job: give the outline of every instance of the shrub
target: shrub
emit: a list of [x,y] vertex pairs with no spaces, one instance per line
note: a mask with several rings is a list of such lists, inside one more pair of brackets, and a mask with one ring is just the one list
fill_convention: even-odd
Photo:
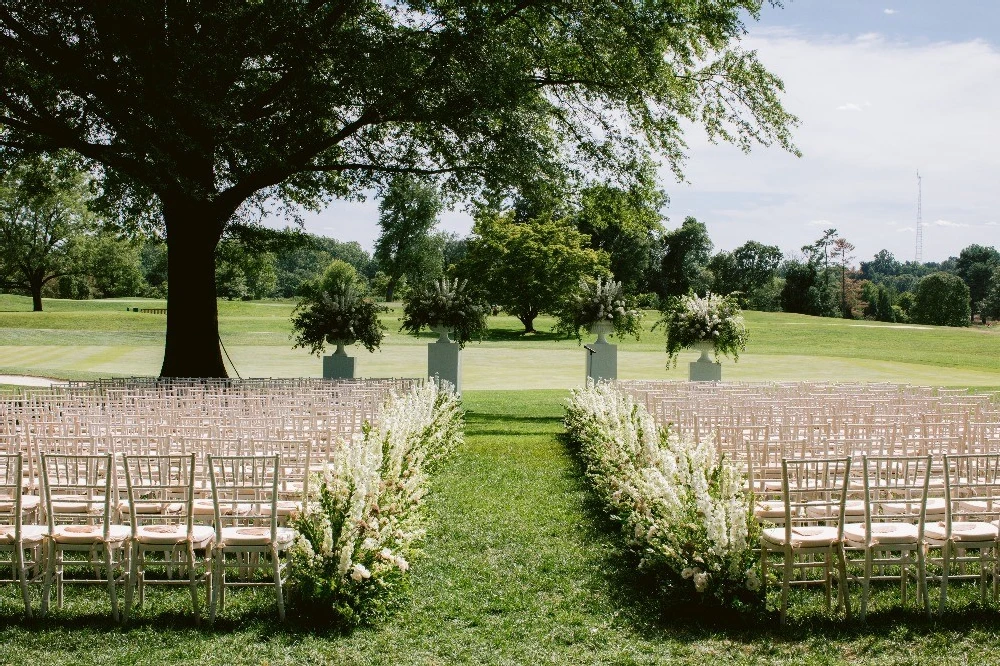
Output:
[[754,546],[759,538],[759,528],[750,509],[750,498],[743,492],[743,477],[727,460],[717,458],[715,446],[708,442],[698,443],[656,425],[646,409],[607,383],[574,390],[567,409],[566,424],[570,440],[583,460],[589,482],[613,520],[619,521],[627,544],[639,558],[639,567],[653,574],[666,590],[683,599],[729,606],[761,603]]
[[969,299],[969,288],[962,279],[955,275],[943,272],[937,272],[923,277],[917,285],[915,301],[910,313],[912,321],[916,323],[959,327],[971,325],[971,309]]
[[422,499],[428,491],[428,474],[462,440],[462,417],[459,400],[452,392],[439,389],[432,381],[404,395],[390,397],[375,425],[366,426],[364,433],[342,448],[310,487],[310,495],[303,512],[290,522],[300,535],[290,552],[290,591],[292,601],[310,614],[331,619],[334,623],[349,627],[381,619],[408,584],[407,572],[423,533]]

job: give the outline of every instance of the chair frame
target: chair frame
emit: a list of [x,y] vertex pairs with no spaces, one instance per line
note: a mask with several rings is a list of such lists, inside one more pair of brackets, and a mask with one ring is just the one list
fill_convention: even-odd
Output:
[[[114,621],[118,622],[120,618],[118,587],[127,582],[129,540],[127,532],[122,540],[112,538],[113,527],[123,527],[111,523],[111,514],[117,507],[116,466],[112,454],[90,455],[50,454],[42,453],[41,468],[49,533],[48,546],[48,563],[45,576],[42,603],[42,616],[47,613],[50,602],[51,585],[55,582],[57,608],[62,608],[65,584],[107,584]],[[100,521],[100,532],[92,541],[60,542],[57,537],[57,524],[81,527],[94,525],[95,519]],[[64,570],[67,566],[93,568],[97,575],[103,565],[105,578],[64,580]],[[69,499],[52,494],[54,489],[58,492],[68,491],[74,503],[85,505],[86,511],[59,511],[56,505]],[[66,561],[62,555],[67,552],[88,553],[88,561]],[[93,557],[98,549],[102,550],[103,560],[99,563]],[[118,578],[114,573],[116,566],[122,566],[125,572]],[[95,492],[103,492],[103,498],[93,496]],[[103,482],[99,480],[103,464]],[[87,473],[85,478],[80,476],[81,470]],[[75,474],[75,480],[70,481],[70,474]],[[63,524],[63,516],[69,521]],[[53,470],[57,475],[53,481]],[[75,493],[86,491],[85,495]]]
[[[189,587],[196,624],[201,620],[198,586],[205,585],[206,605],[211,605],[212,584],[212,557],[216,534],[196,542],[193,514],[196,460],[194,453],[186,455],[125,455],[124,462],[131,531],[131,548],[129,574],[124,609],[124,619],[129,620],[134,593],[138,592],[138,607],[144,603],[146,584]],[[185,538],[174,541],[150,541],[143,538],[142,527],[183,527]],[[147,554],[162,553],[167,571],[167,579],[146,579]],[[151,501],[161,505],[159,512],[144,512],[133,510],[143,503]],[[173,578],[174,565],[186,570],[187,578]],[[204,567],[204,572],[198,573],[199,565]]]
[[[791,585],[821,582],[814,580],[793,581],[794,569],[823,568],[827,610],[831,609],[832,561],[836,556],[838,573],[838,608],[843,602],[846,617],[850,619],[852,613],[846,587],[847,576],[843,540],[844,515],[851,463],[849,457],[782,459],[782,484],[784,508],[784,525],[765,532],[761,539],[762,591],[766,598],[769,560],[772,553],[780,553],[783,557],[780,621],[784,625],[787,613],[788,596]],[[816,525],[825,519],[807,515],[807,508],[825,507],[828,513],[836,513],[836,527]],[[826,542],[815,545],[803,545],[802,539],[812,535],[805,532],[820,529]],[[779,541],[766,537],[771,533],[776,540],[781,529],[784,535]],[[805,561],[795,562],[797,556],[807,556]],[[832,539],[829,530],[834,530]]]
[[[43,538],[36,543],[24,544],[24,520],[25,512],[23,508],[23,454],[19,452],[12,454],[0,454],[0,478],[9,483],[0,483],[0,491],[5,495],[9,492],[10,498],[2,497],[1,501],[10,503],[9,516],[10,524],[0,526],[0,553],[10,553],[10,559],[0,559],[0,569],[12,572],[11,578],[0,578],[0,582],[15,583],[19,585],[25,607],[25,613],[28,618],[32,618],[32,611],[29,584],[43,580],[44,556],[47,546],[47,532],[43,533]],[[31,557],[25,557],[27,552],[31,553]]]

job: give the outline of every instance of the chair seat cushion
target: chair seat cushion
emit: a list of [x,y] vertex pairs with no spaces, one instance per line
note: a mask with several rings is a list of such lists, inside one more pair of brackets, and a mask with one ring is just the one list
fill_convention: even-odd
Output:
[[958,500],[957,507],[959,511],[971,513],[987,513],[996,516],[1000,511],[1000,502],[994,501],[967,499],[969,500]]
[[76,544],[89,544],[121,542],[127,540],[130,535],[130,528],[123,525],[110,525],[107,539],[103,539],[103,527],[99,525],[60,525],[55,527],[52,536],[57,543]]
[[[297,514],[301,511],[302,507],[300,502],[288,500],[278,500],[276,510],[279,517],[288,517]],[[270,516],[271,512],[271,507],[267,504],[261,505],[261,516]]]
[[[32,511],[38,508],[40,501],[40,497],[35,495],[21,495],[21,508],[22,512]],[[13,502],[9,496],[0,498],[0,512],[10,512],[14,507]]]
[[[920,500],[911,500],[913,501],[889,502],[882,504],[882,511],[888,515],[919,515],[920,509]],[[946,511],[946,506],[944,498],[928,498],[925,511],[925,515],[931,516],[944,515]]]
[[[265,546],[271,544],[271,531],[269,527],[247,527],[226,527],[222,529],[220,546]],[[296,531],[290,528],[278,527],[277,532],[277,545],[282,548],[289,545],[295,540]]]
[[[251,508],[251,504],[247,503],[239,503],[234,505],[233,503],[222,503],[220,506],[220,514],[224,516],[241,515],[249,515]],[[192,505],[192,511],[193,515],[210,515],[214,516],[214,503],[212,499],[195,499]]]
[[[839,518],[839,506],[826,503],[817,505],[806,505],[806,514],[808,517],[821,518]],[[864,516],[865,506],[863,501],[859,500],[847,500],[845,503],[845,516],[857,517],[858,516]]]
[[[161,524],[155,525],[139,526],[136,535],[136,539],[140,544],[155,545],[172,545],[184,543],[189,540],[186,525],[173,525]],[[203,548],[215,538],[215,531],[212,527],[205,525],[194,525],[191,536],[191,540],[195,548]]]
[[[873,522],[871,526],[871,545],[883,545],[890,544],[911,545],[917,543],[918,535],[917,526],[909,523],[895,523],[891,522],[881,523]],[[864,545],[866,542],[865,525],[861,523],[851,523],[844,526],[844,535],[847,542],[854,545]]]
[[772,521],[785,519],[785,510],[784,501],[761,501],[756,503],[754,509],[754,515],[757,520],[768,520]]
[[[48,530],[47,526],[37,525],[22,525],[21,530],[22,543],[33,545],[41,542],[48,534]],[[10,525],[0,526],[0,544],[12,544],[14,540],[14,526]]]
[[[956,542],[991,542],[996,540],[998,535],[998,529],[995,524],[973,521],[952,522],[951,539]],[[947,527],[944,521],[933,522],[925,525],[925,536],[929,539],[940,541],[947,539]]]
[[829,546],[835,544],[839,541],[839,535],[837,529],[829,526],[796,526],[791,529],[791,544],[786,544],[786,527],[770,528],[763,530],[762,539],[770,543],[780,545],[789,545],[793,548],[804,548]]

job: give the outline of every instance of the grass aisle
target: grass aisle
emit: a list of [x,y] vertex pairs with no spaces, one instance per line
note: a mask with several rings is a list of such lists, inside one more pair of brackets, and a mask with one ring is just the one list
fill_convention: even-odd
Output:
[[0,587],[0,664],[138,663],[159,666],[170,663],[235,664],[640,664],[824,664],[848,662],[878,664],[996,662],[1000,657],[1000,616],[995,609],[956,610],[940,622],[926,622],[918,612],[898,610],[874,613],[866,627],[823,618],[817,594],[795,600],[790,628],[778,629],[776,619],[752,620],[749,625],[710,629],[713,623],[664,611],[624,557],[612,528],[596,514],[581,474],[559,438],[564,391],[466,392],[467,442],[434,480],[425,556],[415,563],[412,595],[384,625],[344,635],[278,626],[269,593],[236,596],[239,605],[212,629],[196,629],[184,611],[189,600],[180,590],[151,594],[146,610],[128,627],[115,627],[108,617],[107,599],[100,590],[69,590],[67,609],[44,621],[25,622],[20,616],[16,587]]

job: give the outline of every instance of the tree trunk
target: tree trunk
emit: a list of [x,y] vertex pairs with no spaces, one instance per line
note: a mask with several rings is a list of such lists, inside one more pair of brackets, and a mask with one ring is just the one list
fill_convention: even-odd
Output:
[[398,277],[391,277],[390,275],[386,288],[386,302],[391,302],[398,282]]
[[220,350],[217,300],[215,281],[215,250],[225,223],[209,204],[201,202],[164,202],[163,207],[167,231],[168,285],[168,300],[166,338],[161,377],[223,378],[228,376]]
[[532,333],[536,332],[533,326],[533,322],[538,314],[537,310],[532,309],[524,313],[517,315],[518,320],[525,326],[525,333]]
[[41,291],[43,286],[41,281],[32,279],[30,284],[33,306],[33,311],[38,312],[43,312]]

